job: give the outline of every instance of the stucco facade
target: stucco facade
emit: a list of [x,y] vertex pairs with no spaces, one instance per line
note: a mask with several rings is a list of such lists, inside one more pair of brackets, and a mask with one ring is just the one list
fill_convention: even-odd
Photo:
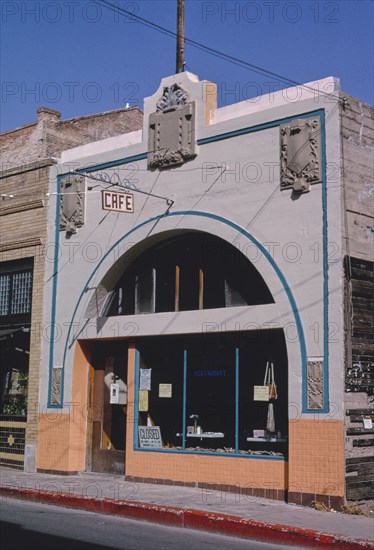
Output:
[[[151,479],[156,482],[208,486],[305,504],[319,499],[335,506],[345,499],[344,459],[345,381],[343,206],[341,159],[341,101],[338,82],[333,78],[218,109],[215,86],[187,72],[163,79],[154,96],[145,99],[143,130],[63,152],[50,181],[48,240],[54,243],[54,256],[45,266],[44,323],[50,327],[49,338],[43,341],[40,386],[41,401],[37,463],[38,470],[67,472],[101,469],[125,474],[127,479]],[[196,280],[196,303],[181,307],[183,287],[183,256],[175,267],[172,306],[159,306],[162,265],[174,259],[163,255],[162,246],[179,246],[186,254],[200,238],[206,258]],[[224,273],[229,262],[252,270],[241,289],[237,302],[231,301],[236,287],[225,286],[225,302],[208,307],[210,243],[215,250],[232,253],[218,262]],[[273,362],[278,399],[261,403],[252,385],[262,386],[266,362]],[[103,202],[102,190],[130,192],[134,212],[108,210]],[[147,448],[138,438],[140,426],[161,424],[162,445]],[[118,283],[135,269],[135,305],[125,306],[127,287]],[[108,393],[116,383],[126,385],[127,399],[122,406],[110,404]],[[142,280],[137,270],[151,264],[148,303],[141,302]],[[69,187],[74,197],[73,225],[61,221],[70,211],[65,202]],[[145,369],[151,369],[153,385],[144,390]],[[113,441],[121,421],[125,426],[119,446]],[[275,428],[269,417],[269,407],[275,406]],[[262,287],[269,300],[255,299]],[[201,383],[209,394],[197,378],[211,375],[213,381]],[[188,426],[197,415],[202,426]],[[116,358],[126,366],[116,372]],[[255,287],[248,300],[246,285]],[[178,375],[165,364],[174,362]],[[167,424],[175,415],[173,431]],[[306,161],[297,174],[296,164]],[[215,413],[205,410],[214,403]],[[115,426],[114,406],[119,415]],[[226,368],[221,357],[229,357]],[[268,433],[254,433],[267,428]]]

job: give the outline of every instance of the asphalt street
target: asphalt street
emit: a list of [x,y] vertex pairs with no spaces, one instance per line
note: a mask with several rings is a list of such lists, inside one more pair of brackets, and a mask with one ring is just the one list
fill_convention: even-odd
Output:
[[218,550],[275,550],[295,548],[290,546],[282,546],[199,531],[165,526],[147,522],[131,520],[118,517],[22,501],[7,498],[0,506],[0,545],[3,550],[79,550],[119,549],[134,550],[166,550],[170,549],[187,550]]

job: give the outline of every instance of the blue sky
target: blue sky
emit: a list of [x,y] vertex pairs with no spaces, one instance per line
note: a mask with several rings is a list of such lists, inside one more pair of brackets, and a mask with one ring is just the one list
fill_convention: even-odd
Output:
[[[97,0],[1,0],[1,132],[35,121],[37,107],[45,105],[61,111],[63,119],[123,107],[126,103],[142,106],[143,98],[154,93],[162,77],[175,73],[175,39],[130,20],[118,11],[110,11]],[[271,0],[212,1],[186,0],[185,35],[210,47],[298,82],[303,83],[330,76],[340,77],[343,91],[369,103],[373,103],[373,19],[374,3],[370,0],[301,1]],[[186,45],[186,69],[219,84],[219,104],[224,105],[247,99],[286,85],[278,79],[262,75]],[[176,24],[176,0],[107,0],[117,6],[174,31]]]

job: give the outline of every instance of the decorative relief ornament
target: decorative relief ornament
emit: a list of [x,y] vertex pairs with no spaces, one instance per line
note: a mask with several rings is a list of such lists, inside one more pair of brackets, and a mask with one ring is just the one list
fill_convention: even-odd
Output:
[[324,396],[323,395],[323,360],[309,360],[307,366],[307,402],[308,410],[316,410],[323,409]]
[[158,102],[156,106],[156,112],[152,113],[149,118],[149,134],[148,139],[149,143],[148,164],[150,168],[157,168],[161,169],[180,165],[196,156],[195,135],[195,102],[188,102],[188,93],[176,84],[172,86],[164,88],[163,96]]
[[51,373],[51,405],[62,405],[62,367],[58,366],[53,366]]
[[85,185],[85,179],[83,175],[67,175],[61,182],[60,207],[60,230],[66,230],[67,234],[72,234],[76,233],[78,228],[84,225],[85,221],[85,204],[86,200]]
[[318,116],[305,119],[298,119],[286,124],[280,126],[280,142],[281,154],[280,163],[281,167],[280,171],[281,189],[293,188],[295,192],[300,193],[310,191],[310,185],[322,182],[321,157],[321,142],[320,119]]
[[172,86],[164,88],[163,95],[161,99],[157,102],[156,107],[156,112],[163,112],[169,109],[173,109],[178,108],[187,104],[188,100],[188,93],[176,84],[173,84]]

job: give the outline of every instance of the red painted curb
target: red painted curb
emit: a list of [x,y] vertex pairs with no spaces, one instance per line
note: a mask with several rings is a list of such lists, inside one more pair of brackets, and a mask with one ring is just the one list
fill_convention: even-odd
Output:
[[109,499],[103,499],[102,512],[140,519],[182,527],[184,510],[176,507],[166,506],[128,501],[117,501]]
[[231,515],[195,510],[190,510],[170,506],[123,500],[119,501],[105,498],[101,499],[92,497],[7,486],[0,486],[0,493],[2,498],[6,497],[29,500],[35,502],[55,505],[95,512],[116,515],[182,527],[218,532],[223,534],[255,539],[262,541],[277,543],[285,543],[299,547],[307,548],[330,549],[334,547],[338,550],[374,550],[374,542],[361,539],[351,539],[340,536],[321,533],[317,531],[288,526],[256,521]]
[[256,539],[266,542],[281,543],[285,543],[305,548],[317,548],[322,549],[334,547],[339,550],[370,549],[374,549],[374,544],[369,541],[357,539],[353,540],[339,536],[326,534],[311,530],[277,524],[256,521],[240,517],[223,514],[204,512],[193,510],[186,510],[184,516],[185,521],[183,526],[198,529],[203,529],[213,531],[219,531],[226,534]]

